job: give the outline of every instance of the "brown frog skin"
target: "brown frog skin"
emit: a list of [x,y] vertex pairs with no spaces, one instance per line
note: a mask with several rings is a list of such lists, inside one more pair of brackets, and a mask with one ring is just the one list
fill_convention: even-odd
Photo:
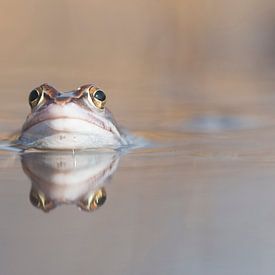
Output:
[[68,92],[60,92],[53,87],[47,84],[43,84],[30,92],[29,101],[31,112],[27,117],[22,129],[19,137],[16,142],[16,145],[25,148],[50,149],[66,150],[73,149],[102,148],[110,148],[115,149],[129,145],[126,136],[115,121],[110,111],[105,107],[106,101],[106,96],[104,92],[93,84],[84,85],[75,90]]

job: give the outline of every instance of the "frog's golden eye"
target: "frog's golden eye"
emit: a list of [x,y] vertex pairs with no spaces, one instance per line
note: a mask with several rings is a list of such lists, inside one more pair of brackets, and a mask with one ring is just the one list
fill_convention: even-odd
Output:
[[91,193],[89,197],[79,202],[78,205],[82,210],[87,211],[93,211],[97,209],[103,205],[105,203],[107,196],[106,192],[104,188],[102,188],[100,189],[94,193]]
[[94,88],[96,87],[91,87],[89,90],[90,98],[91,96],[92,101],[97,108],[102,109],[103,109],[106,103],[106,97],[105,93],[101,90]]
[[101,189],[97,192],[96,193],[92,202],[95,209],[96,208],[97,208],[101,206],[105,203],[106,199],[106,192],[104,188]]
[[40,90],[35,89],[31,91],[29,95],[29,103],[32,109],[33,108],[39,103],[39,102],[41,98],[42,94],[42,92],[38,91]]
[[37,189],[32,188],[30,194],[30,201],[34,207],[38,208],[44,211],[44,212],[48,212],[57,206],[53,203],[53,202],[46,198],[46,197],[43,193],[36,190]]

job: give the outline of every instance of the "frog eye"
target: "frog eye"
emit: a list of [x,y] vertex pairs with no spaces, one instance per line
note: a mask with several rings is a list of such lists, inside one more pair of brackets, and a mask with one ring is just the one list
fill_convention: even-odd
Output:
[[53,203],[53,202],[46,198],[46,197],[43,193],[38,191],[33,188],[32,187],[30,194],[29,199],[30,197],[30,201],[34,207],[38,208],[44,211],[44,212],[48,212],[57,206]]
[[92,101],[97,108],[102,109],[103,109],[106,103],[106,97],[105,93],[101,90],[94,88],[96,87],[91,87],[89,90],[90,98],[91,96]]
[[40,90],[35,89],[31,91],[29,95],[29,103],[32,109],[33,108],[39,103],[39,102],[42,95],[42,92],[38,91]]
[[79,202],[78,205],[82,210],[87,211],[93,211],[97,209],[102,206],[105,202],[107,197],[106,192],[104,188],[102,188],[100,189],[94,193],[91,193],[89,197]]
[[96,208],[97,208],[101,206],[105,203],[106,199],[106,193],[105,189],[102,188],[102,189],[97,192],[96,193],[92,202],[95,209]]

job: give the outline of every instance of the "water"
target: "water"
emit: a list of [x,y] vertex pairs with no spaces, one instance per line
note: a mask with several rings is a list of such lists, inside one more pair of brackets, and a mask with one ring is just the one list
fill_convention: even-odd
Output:
[[[145,101],[140,93],[135,100],[140,116],[131,114],[130,119],[124,116],[124,110],[114,110],[117,119],[121,118],[136,134],[144,137],[152,142],[151,146],[134,150],[126,154],[85,152],[58,152],[21,154],[17,152],[2,151],[0,156],[1,182],[0,188],[1,234],[1,274],[34,274],[34,269],[40,273],[69,274],[161,274],[263,274],[274,268],[273,258],[275,246],[273,214],[275,205],[273,197],[274,188],[274,127],[270,118],[272,113],[249,116],[249,110],[239,111],[238,104],[214,114],[210,101],[202,107],[199,102],[189,102],[189,109],[185,111],[186,95],[177,96],[177,104],[168,106],[172,100],[170,93],[157,98],[150,94]],[[105,203],[97,209],[87,209],[87,201],[103,188],[107,198]],[[14,120],[20,119],[13,115],[1,123],[3,133],[9,132]],[[248,108],[266,108],[267,106],[257,106],[256,102]],[[22,102],[22,117],[25,110],[26,102]],[[152,101],[156,107],[151,107]]]
[[[3,1],[0,11],[2,23],[0,29],[3,39],[0,54],[0,136],[3,141],[20,128],[29,110],[27,101],[28,93],[43,82],[48,82],[61,90],[71,90],[82,84],[94,82],[108,94],[107,106],[111,109],[117,121],[134,134],[148,141],[147,146],[124,152],[32,152],[24,153],[13,150],[0,150],[0,274],[136,274],[218,274],[274,274],[275,236],[274,208],[275,176],[274,71],[268,45],[273,45],[265,28],[269,21],[262,19],[272,14],[269,3],[259,5],[243,2],[230,8],[223,0],[215,9],[208,0],[203,7],[207,14],[201,14],[201,2],[176,2],[155,4],[144,0],[130,5],[127,1],[119,0],[119,4],[109,7],[109,3],[101,2],[79,4],[71,2],[27,1],[14,7],[12,3]],[[266,42],[258,45],[253,39]],[[270,38],[274,33],[270,25]]]

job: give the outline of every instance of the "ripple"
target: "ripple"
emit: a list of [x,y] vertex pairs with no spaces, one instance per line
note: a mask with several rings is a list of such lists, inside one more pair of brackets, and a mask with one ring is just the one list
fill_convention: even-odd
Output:
[[183,130],[191,132],[212,133],[227,131],[237,130],[250,129],[255,128],[260,126],[261,124],[257,118],[249,117],[228,116],[224,115],[205,115],[203,116],[196,116],[185,122],[183,126]]

